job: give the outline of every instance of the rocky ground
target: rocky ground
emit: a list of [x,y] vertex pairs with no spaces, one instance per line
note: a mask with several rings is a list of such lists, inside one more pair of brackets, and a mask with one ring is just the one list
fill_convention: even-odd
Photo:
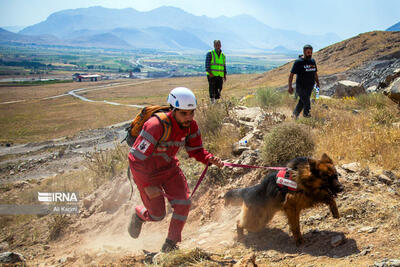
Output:
[[29,179],[39,179],[70,171],[74,169],[79,169],[83,160],[93,152],[106,149],[112,148],[121,142],[125,136],[125,130],[128,122],[114,125],[104,128],[82,131],[71,137],[61,138],[38,143],[31,143],[15,145],[13,144],[1,144],[0,149],[0,184],[3,184],[15,181],[23,181]]
[[[184,239],[180,245],[182,253],[186,256],[181,266],[188,266],[189,262],[211,266],[400,266],[400,179],[392,171],[364,168],[357,162],[336,166],[345,189],[337,199],[341,219],[333,219],[328,209],[324,206],[308,210],[301,215],[301,225],[305,243],[297,248],[290,234],[286,218],[279,213],[263,232],[254,234],[250,233],[240,243],[236,239],[235,225],[240,208],[224,206],[223,195],[230,189],[252,185],[258,182],[266,175],[266,171],[235,168],[210,169],[204,182],[194,197],[191,213],[183,234]],[[53,219],[49,216],[39,217],[0,235],[0,261],[20,256],[7,252],[19,253],[24,256],[28,266],[147,266],[151,264],[166,266],[178,266],[168,262],[168,255],[156,254],[164,241],[172,211],[168,206],[168,215],[162,222],[145,224],[140,239],[132,240],[126,230],[135,205],[140,202],[137,191],[129,201],[130,185],[125,174],[120,174],[80,201],[80,211],[78,216],[70,216],[60,239],[52,241],[39,233]],[[250,129],[244,139],[249,141],[249,146],[238,146],[234,147],[235,155],[228,161],[243,164],[261,164],[259,146],[264,134],[261,130],[284,120],[286,115],[279,113],[266,113],[257,108],[238,107],[235,113],[239,121]],[[111,144],[122,128],[115,127],[80,134],[81,140],[94,135],[94,139],[78,142],[78,137],[60,157],[58,148],[72,140],[59,140],[41,144],[20,146],[15,152],[34,147],[38,151],[48,151],[42,147],[55,145],[56,152],[45,152],[51,155],[43,168],[50,168],[57,172],[60,167],[57,163],[67,159],[79,161],[81,154],[93,150],[94,146]],[[14,187],[2,192],[2,198],[7,199],[29,188],[33,189],[38,185],[34,183],[13,183]],[[23,179],[34,172],[29,168],[18,171],[18,165],[9,158],[11,166],[17,166],[2,172],[5,178],[5,173],[13,171]],[[183,170],[198,177],[202,169],[192,163],[184,163]],[[26,161],[37,167],[43,164],[30,159]],[[191,180],[190,189],[194,186],[195,180]]]

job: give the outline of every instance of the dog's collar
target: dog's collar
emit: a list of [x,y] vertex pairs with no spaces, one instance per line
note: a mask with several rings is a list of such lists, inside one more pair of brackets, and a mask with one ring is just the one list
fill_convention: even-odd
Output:
[[276,181],[277,185],[282,188],[285,186],[286,187],[291,191],[296,191],[297,189],[297,184],[293,179],[291,172],[287,170],[280,170],[276,176],[277,180]]

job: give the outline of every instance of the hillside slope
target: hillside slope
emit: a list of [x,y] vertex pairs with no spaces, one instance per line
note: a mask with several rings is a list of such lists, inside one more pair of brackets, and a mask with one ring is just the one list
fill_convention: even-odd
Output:
[[[320,76],[324,76],[343,73],[362,67],[374,61],[385,60],[395,60],[400,58],[400,32],[391,32],[375,31],[362,34],[329,46],[318,51],[313,56],[316,60],[318,68],[318,72]],[[292,61],[280,67],[260,75],[250,82],[251,86],[268,86],[275,87],[286,86],[289,73],[294,61]]]

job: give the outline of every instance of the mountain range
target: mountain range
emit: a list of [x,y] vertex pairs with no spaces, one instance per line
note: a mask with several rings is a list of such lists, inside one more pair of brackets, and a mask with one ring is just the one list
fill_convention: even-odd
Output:
[[388,28],[386,31],[400,31],[400,22],[397,23]]
[[[233,51],[270,51],[275,48],[299,51],[305,43],[310,43],[318,49],[339,41],[340,37],[333,33],[322,35],[308,35],[293,31],[272,28],[248,15],[240,15],[232,17],[221,16],[216,18],[212,18],[205,16],[196,16],[176,7],[162,7],[149,11],[141,12],[131,8],[121,9],[112,9],[96,6],[96,7],[73,9],[56,12],[50,15],[46,20],[34,25],[29,26],[18,32],[20,39],[27,40],[28,36],[35,37],[37,42],[43,43],[47,39],[52,39],[52,44],[112,48],[148,48],[166,50],[205,50],[211,48],[213,39],[220,39],[224,50]],[[18,39],[15,35],[11,35],[13,42]],[[3,42],[8,40],[1,38]]]

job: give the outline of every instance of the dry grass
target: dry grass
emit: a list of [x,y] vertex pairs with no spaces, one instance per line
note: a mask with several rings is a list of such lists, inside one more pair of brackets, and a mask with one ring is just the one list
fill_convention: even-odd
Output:
[[65,230],[68,226],[70,222],[70,218],[66,215],[56,215],[54,216],[53,216],[48,224],[49,232],[49,240],[51,241],[56,240],[63,234]]
[[232,145],[239,140],[239,131],[237,128],[224,125],[224,122],[232,122],[232,118],[230,115],[230,110],[235,104],[229,98],[224,98],[218,103],[213,105],[209,105],[205,103],[200,104],[196,114],[196,121],[197,121],[202,134],[203,141],[207,150],[223,158],[231,157]]
[[12,104],[12,108],[8,105],[0,105],[0,121],[2,126],[0,130],[0,142],[14,142],[16,143],[42,141],[65,136],[70,136],[81,130],[102,127],[130,119],[137,113],[137,108],[107,105],[100,103],[88,103],[69,97],[56,99],[39,101],[39,100],[21,103]]
[[312,156],[315,148],[315,143],[313,135],[309,128],[297,123],[286,123],[275,126],[264,138],[264,143],[262,149],[262,159],[267,165],[274,166],[279,166],[285,164],[294,158]]
[[173,267],[177,267],[182,266],[180,267],[193,266],[220,266],[216,263],[211,261],[210,255],[206,252],[198,248],[190,250],[177,250],[170,253],[160,255],[156,260],[156,264],[153,266]]
[[[108,105],[103,103],[88,103],[68,96],[47,100],[39,100],[42,98],[65,93],[73,89],[82,88],[94,89],[103,85],[111,85],[92,91],[82,92],[83,95],[91,99],[114,101],[119,103],[148,105],[153,104],[164,104],[169,91],[175,87],[184,86],[193,89],[200,101],[208,101],[208,84],[205,77],[190,77],[186,78],[177,78],[140,81],[139,80],[105,81],[93,83],[79,83],[57,84],[42,86],[12,87],[0,87],[0,97],[3,102],[18,100],[27,100],[23,102],[0,105],[0,122],[2,126],[0,130],[0,142],[11,142],[18,143],[42,141],[65,136],[70,136],[82,130],[97,128],[132,119],[139,109],[129,107]],[[224,87],[223,96],[244,95],[243,87],[254,75],[231,75]]]
[[54,84],[35,86],[20,86],[0,87],[0,102],[4,102],[20,100],[36,100],[47,97],[63,94],[68,92],[68,91],[80,88],[91,88],[112,83],[115,83],[115,81],[102,81],[98,82],[84,82],[78,83],[76,82],[72,83]]
[[[317,144],[316,151],[319,155],[325,152],[339,162],[351,162],[356,161],[366,165],[376,165],[388,169],[399,170],[400,154],[400,129],[392,127],[391,122],[396,121],[400,121],[400,116],[394,104],[386,103],[389,105],[382,108],[377,108],[375,103],[369,109],[365,107],[365,102],[374,103],[375,96],[369,96],[373,99],[362,101],[358,108],[365,108],[359,114],[355,114],[347,107],[357,105],[357,101],[331,100],[320,101],[312,110],[312,114],[315,118],[319,119],[320,123],[315,129],[316,142]],[[328,107],[328,109],[324,108],[322,104]]]
[[96,189],[105,182],[111,179],[120,173],[128,167],[128,162],[127,158],[128,152],[128,146],[124,145],[116,144],[114,149],[96,152],[86,159],[86,166],[94,175],[93,183]]

